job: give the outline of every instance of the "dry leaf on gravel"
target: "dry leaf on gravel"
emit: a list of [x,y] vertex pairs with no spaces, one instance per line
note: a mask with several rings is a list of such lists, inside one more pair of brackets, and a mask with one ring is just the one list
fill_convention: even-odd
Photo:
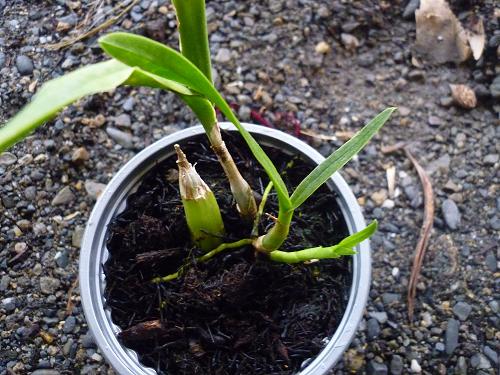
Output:
[[461,84],[457,85],[453,84],[450,84],[451,93],[454,100],[458,105],[466,109],[472,109],[476,107],[477,103],[475,92],[469,87],[465,85]]
[[420,8],[415,11],[416,21],[416,42],[414,46],[415,52],[427,60],[434,63],[457,62],[457,63],[465,61],[470,55],[471,51],[468,42],[467,34],[460,22],[451,10],[447,2],[443,0],[421,0]]
[[466,35],[475,60],[479,60],[482,54],[485,47],[486,41],[486,37],[484,29],[483,20],[481,17],[473,17],[467,26]]

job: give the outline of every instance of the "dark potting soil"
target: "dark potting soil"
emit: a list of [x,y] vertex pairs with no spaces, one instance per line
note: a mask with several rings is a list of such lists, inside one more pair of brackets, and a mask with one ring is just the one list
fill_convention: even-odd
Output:
[[[105,265],[107,303],[115,323],[123,329],[119,337],[124,345],[137,351],[142,364],[153,368],[160,374],[289,374],[299,372],[322,350],[343,316],[351,283],[350,259],[327,260],[308,264],[290,265],[270,262],[262,255],[256,255],[250,246],[224,252],[207,262],[195,264],[194,258],[202,253],[190,243],[178,190],[175,157],[171,157],[159,164],[146,175],[137,191],[129,196],[125,210],[110,224],[108,236],[109,258]],[[282,248],[290,250],[337,243],[349,233],[332,191],[324,185],[296,212],[289,237]],[[181,146],[202,177],[213,190],[218,200],[227,231],[227,242],[249,237],[251,224],[241,222],[221,168],[203,136]],[[226,143],[241,171],[257,193],[262,193],[269,179],[236,135],[225,134]],[[281,173],[290,191],[313,169],[311,164],[275,149],[265,149]],[[170,274],[187,264],[184,273],[176,280],[155,285],[150,282],[153,277]],[[264,212],[277,216],[278,207],[276,196],[271,194]],[[260,223],[260,234],[272,226],[272,219],[266,215]]]

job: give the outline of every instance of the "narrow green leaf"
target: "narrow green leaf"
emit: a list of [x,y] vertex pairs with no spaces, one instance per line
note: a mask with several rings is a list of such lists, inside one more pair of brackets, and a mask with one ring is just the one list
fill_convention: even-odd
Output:
[[285,185],[279,173],[272,162],[252,136],[240,123],[227,103],[204,74],[192,63],[178,52],[160,43],[141,36],[125,33],[113,33],[102,37],[99,41],[100,45],[109,55],[130,66],[136,66],[151,73],[182,84],[197,92],[212,102],[236,127],[246,142],[253,154],[265,170],[275,187],[281,205],[287,210],[290,206],[290,199]]
[[377,220],[373,220],[369,225],[360,231],[351,235],[347,237],[337,244],[338,247],[352,248],[366,239],[373,235],[376,231],[378,227],[378,223]]
[[379,114],[362,129],[319,165],[301,182],[291,196],[292,208],[297,208],[308,198],[337,171],[341,168],[359,152],[379,130],[389,118],[396,108],[388,108]]
[[362,230],[344,239],[336,245],[327,247],[317,247],[296,251],[289,252],[276,250],[270,253],[269,254],[270,259],[277,262],[288,263],[290,264],[308,261],[315,259],[334,259],[343,256],[347,256],[356,254],[353,248],[371,236],[377,229],[378,225],[375,219],[372,223]]
[[[178,25],[180,48],[182,54],[191,62],[212,82],[211,62],[205,12],[205,0],[173,0],[172,2],[176,10]],[[203,97],[189,96],[180,95],[181,99],[190,107],[204,127],[207,133],[211,132],[212,128],[217,122],[217,118],[212,103]]]
[[0,152],[6,149],[22,139],[39,126],[52,118],[62,109],[66,106],[85,96],[112,90],[121,84],[142,85],[173,90],[184,95],[192,95],[191,91],[184,86],[174,82],[147,72],[143,72],[139,69],[130,67],[116,60],[110,60],[78,69],[68,74],[52,80],[44,84],[29,103],[15,116],[0,128]]
[[189,60],[212,82],[212,77],[210,51],[209,46],[205,10],[205,0],[173,0],[172,2],[175,8],[178,22],[178,27],[181,53]]

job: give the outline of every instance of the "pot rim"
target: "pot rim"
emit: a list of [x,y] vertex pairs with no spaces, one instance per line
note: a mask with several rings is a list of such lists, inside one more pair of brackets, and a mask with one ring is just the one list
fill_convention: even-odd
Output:
[[[108,258],[105,242],[107,225],[113,217],[124,209],[126,197],[130,194],[148,171],[157,163],[174,153],[165,151],[167,146],[172,145],[192,136],[200,135],[205,133],[202,125],[198,125],[177,132],[160,139],[137,154],[120,169],[108,184],[96,203],[88,220],[82,242],[80,254],[79,274],[81,301],[89,329],[106,360],[119,375],[156,375],[156,371],[139,363],[137,353],[121,345],[115,335],[121,330],[112,322],[110,310],[105,308],[104,293],[105,280],[102,266]],[[348,302],[342,320],[325,347],[298,375],[313,375],[326,374],[338,361],[352,340],[363,315],[369,292],[371,280],[371,258],[369,241],[367,240],[357,246],[357,254],[353,256],[352,283]],[[285,149],[298,151],[315,163],[319,163],[325,159],[319,152],[299,139],[275,129],[262,126],[244,123],[245,128],[258,138],[260,144],[276,146],[277,141]],[[366,226],[361,209],[354,195],[341,175],[337,171],[327,183],[338,195],[338,202],[350,233],[361,230]],[[230,122],[219,123],[222,130],[238,131]]]

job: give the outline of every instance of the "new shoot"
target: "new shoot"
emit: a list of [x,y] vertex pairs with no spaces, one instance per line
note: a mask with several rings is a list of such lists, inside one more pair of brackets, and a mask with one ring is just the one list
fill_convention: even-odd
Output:
[[196,246],[206,251],[212,250],[222,243],[222,238],[225,232],[220,210],[214,194],[205,182],[201,178],[194,168],[188,161],[180,146],[176,144],[175,148],[178,158],[177,163],[179,171],[179,186],[180,194],[184,209],[187,224],[193,241]]

